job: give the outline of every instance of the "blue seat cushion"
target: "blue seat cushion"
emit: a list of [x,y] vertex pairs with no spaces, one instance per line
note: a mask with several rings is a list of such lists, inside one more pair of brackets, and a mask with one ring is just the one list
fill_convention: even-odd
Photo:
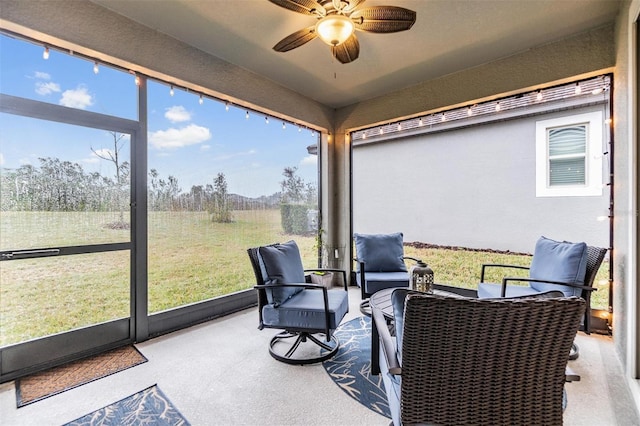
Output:
[[[409,287],[409,276],[408,272],[365,272],[365,292],[368,294],[373,294],[378,291],[383,289],[397,287]],[[358,272],[356,275],[356,282],[359,287],[362,287],[361,276]]]
[[[354,234],[357,259],[364,262],[365,272],[387,272],[408,271],[404,262],[403,234],[399,232],[390,234]],[[360,266],[357,264],[358,271]]]
[[[530,278],[541,280],[545,280],[565,282],[575,284],[584,285],[587,262],[587,245],[583,242],[578,243],[562,242],[555,241],[544,237],[541,237],[536,244],[534,253],[530,268]],[[531,287],[539,292],[544,292],[554,290],[560,290],[567,296],[580,296],[582,290],[567,286],[560,286],[555,284],[542,282],[530,282]]]
[[[263,322],[265,326],[287,329],[298,330],[325,330],[325,317],[323,295],[323,291],[317,290],[305,289],[288,299],[277,307],[272,304],[265,305],[262,310],[263,318]],[[348,311],[348,292],[341,290],[328,291],[329,319],[330,329],[334,330]]]
[[[494,283],[480,283],[477,290],[478,294],[478,298],[500,298],[502,285]],[[536,290],[529,286],[512,285],[508,285],[506,289],[506,297],[519,297],[533,295],[540,293],[538,290]]]
[[[305,284],[305,276],[299,250],[295,241],[290,241],[286,243],[259,247],[258,251],[261,262],[261,270],[264,265],[263,277],[265,284]],[[275,288],[271,291],[266,292],[269,303],[277,306],[284,302],[302,290],[302,288],[290,287],[284,288]]]

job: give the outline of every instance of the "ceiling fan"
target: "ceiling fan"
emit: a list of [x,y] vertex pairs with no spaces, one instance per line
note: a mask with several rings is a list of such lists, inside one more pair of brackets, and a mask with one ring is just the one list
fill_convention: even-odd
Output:
[[389,33],[402,31],[410,29],[416,21],[416,12],[401,7],[391,6],[375,6],[363,8],[359,8],[366,0],[268,0],[273,3],[284,8],[301,14],[315,16],[318,20],[315,25],[294,32],[277,43],[273,48],[276,52],[286,52],[301,46],[318,37],[331,47],[332,54],[340,62],[344,64],[358,59],[360,47],[354,30],[378,33]]

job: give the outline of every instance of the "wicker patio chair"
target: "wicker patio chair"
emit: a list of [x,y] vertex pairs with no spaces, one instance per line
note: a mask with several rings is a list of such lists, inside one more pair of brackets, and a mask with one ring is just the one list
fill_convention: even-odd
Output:
[[392,296],[397,337],[392,338],[382,311],[373,308],[373,322],[379,333],[381,370],[394,424],[483,425],[561,425],[563,420],[563,395],[565,381],[574,379],[565,375],[569,352],[585,309],[585,301],[579,297],[503,299],[454,298],[425,294],[406,296],[406,305],[402,311],[406,292],[396,290]]

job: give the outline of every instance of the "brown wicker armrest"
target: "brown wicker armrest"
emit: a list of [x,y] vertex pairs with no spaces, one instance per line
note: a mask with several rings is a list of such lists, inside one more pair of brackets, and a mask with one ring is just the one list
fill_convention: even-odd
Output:
[[396,349],[395,344],[390,332],[383,314],[379,309],[373,308],[372,311],[372,318],[375,323],[373,326],[378,329],[379,343],[382,347],[382,349],[389,372],[395,375],[401,375],[402,370],[396,354]]

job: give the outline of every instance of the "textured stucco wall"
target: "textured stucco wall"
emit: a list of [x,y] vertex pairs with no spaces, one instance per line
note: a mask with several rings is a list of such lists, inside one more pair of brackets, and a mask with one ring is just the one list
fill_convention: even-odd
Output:
[[[609,221],[598,221],[596,217],[607,214],[609,196],[607,188],[600,196],[557,197],[536,197],[536,121],[569,116],[595,111],[605,112],[603,104],[494,123],[353,147],[353,214],[354,232],[371,233],[403,231],[405,241],[409,241],[478,248],[488,248],[531,253],[537,239],[542,235],[559,240],[584,241],[591,245],[609,247]],[[603,153],[608,139],[603,139]]]
[[611,24],[576,36],[534,48],[507,58],[419,84],[405,89],[364,102],[339,109],[336,114],[336,128],[342,131],[402,117],[462,103],[472,103],[477,100],[495,97],[526,88],[540,87],[567,79],[575,79],[575,76],[599,74],[615,65],[615,52],[612,48],[614,40],[614,26]]

